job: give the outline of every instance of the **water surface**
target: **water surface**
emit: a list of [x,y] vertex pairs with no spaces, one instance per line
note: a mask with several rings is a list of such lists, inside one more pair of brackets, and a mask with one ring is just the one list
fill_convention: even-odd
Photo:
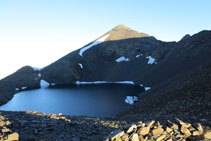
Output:
[[48,113],[57,113],[55,114],[62,113],[68,115],[80,115],[96,117],[108,117],[127,109],[130,105],[126,104],[125,101],[126,96],[136,96],[144,90],[140,87],[129,85],[111,84],[109,85],[95,85],[79,86],[72,88],[45,88],[34,90],[23,91],[14,95],[14,97],[6,104],[0,107],[0,110],[17,111],[23,111],[27,110],[43,112]]

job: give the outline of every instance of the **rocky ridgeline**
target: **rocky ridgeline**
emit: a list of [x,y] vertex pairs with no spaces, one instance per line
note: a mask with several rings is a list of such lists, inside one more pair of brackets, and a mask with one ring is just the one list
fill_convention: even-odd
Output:
[[125,131],[121,130],[117,130],[113,132],[107,137],[107,141],[148,141],[148,140],[152,141],[156,140],[157,141],[166,141],[182,140],[180,141],[187,140],[204,140],[206,141],[211,140],[211,130],[206,128],[207,129],[203,128],[201,124],[194,124],[186,123],[178,119],[177,118],[178,123],[174,123],[169,121],[168,120],[165,126],[162,126],[159,122],[155,122],[154,120],[146,124],[141,122],[138,122],[138,124],[134,124],[131,126]]
[[19,134],[15,132],[12,132],[11,128],[10,130],[9,127],[12,123],[7,119],[3,116],[1,114],[0,116],[0,135],[1,141],[3,140],[10,141],[18,141],[19,139]]

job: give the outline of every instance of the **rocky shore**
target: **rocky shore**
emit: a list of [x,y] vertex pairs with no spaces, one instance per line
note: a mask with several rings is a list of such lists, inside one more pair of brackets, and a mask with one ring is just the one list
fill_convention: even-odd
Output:
[[5,140],[42,141],[54,140],[55,141],[86,141],[115,140],[120,141],[157,140],[159,141],[164,140],[207,140],[211,139],[211,134],[210,127],[203,126],[200,124],[191,124],[178,120],[175,122],[166,121],[166,124],[162,124],[162,125],[158,122],[153,121],[149,122],[138,122],[118,120],[114,118],[94,118],[82,116],[66,116],[61,114],[49,114],[32,111],[14,112],[10,111],[0,111],[0,126],[1,130],[0,134],[1,140]]

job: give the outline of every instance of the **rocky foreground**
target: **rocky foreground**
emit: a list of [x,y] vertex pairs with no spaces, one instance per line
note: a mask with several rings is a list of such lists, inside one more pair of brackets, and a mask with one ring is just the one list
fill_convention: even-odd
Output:
[[[74,141],[80,140],[84,141],[91,140],[97,140],[95,141],[105,140],[108,135],[113,131],[117,129],[123,129],[127,127],[128,123],[121,121],[112,120],[96,118],[68,116],[65,116],[61,114],[55,115],[57,114],[47,114],[34,111],[16,112],[1,111],[0,114],[4,120],[1,120],[1,128],[5,130],[1,130],[1,139],[9,140],[38,141],[67,141],[76,140]],[[11,135],[14,135],[15,132],[15,137],[11,139]]]
[[80,140],[85,141],[92,140],[96,141],[105,140],[129,141],[156,140],[160,141],[163,140],[211,140],[211,131],[209,127],[202,126],[201,124],[192,124],[186,123],[180,120],[174,123],[169,121],[162,125],[158,122],[153,121],[146,123],[139,122],[137,123],[122,121],[115,120],[114,118],[110,119],[100,118],[80,117],[70,116],[65,116],[61,114],[49,114],[32,111],[16,112],[0,111],[0,127],[1,129],[0,134],[1,140],[5,140],[12,141],[10,140],[37,141],[50,141],[48,140],[57,141],[75,141]]
[[107,141],[130,141],[128,140],[135,141],[148,141],[146,140],[154,141],[154,140],[158,141],[169,140],[167,141],[180,140],[180,141],[187,140],[211,140],[211,132],[210,128],[203,128],[201,124],[200,123],[191,125],[190,123],[186,123],[178,119],[178,122],[176,123],[169,121],[164,125],[162,125],[158,122],[152,121],[146,124],[147,123],[138,122],[138,124],[135,124],[130,127],[126,130],[125,131],[119,130],[114,131],[109,137],[108,135]]

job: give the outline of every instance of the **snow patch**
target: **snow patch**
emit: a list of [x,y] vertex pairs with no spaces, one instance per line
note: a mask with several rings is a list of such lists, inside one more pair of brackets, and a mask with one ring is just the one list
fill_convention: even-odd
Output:
[[41,73],[38,73],[38,77],[41,77]]
[[40,83],[40,87],[43,88],[50,86],[49,85],[49,83],[47,81],[43,80],[41,80]]
[[146,59],[150,59],[148,60],[148,64],[153,64],[155,62],[155,58],[151,57],[152,56],[147,56]]
[[127,84],[134,85],[136,84],[132,81],[116,81],[118,82],[114,82],[112,83],[121,84]]
[[26,89],[28,87],[21,87],[22,90]]
[[119,81],[115,82],[103,81],[98,81],[88,82],[80,81],[76,81],[75,84],[78,85],[83,85],[96,84],[126,84],[135,85],[133,81]]
[[136,96],[126,96],[125,103],[127,103],[131,105],[135,103],[134,102],[138,101],[138,97]]
[[17,91],[21,90],[19,88],[15,88],[16,92]]
[[111,35],[109,34],[106,35],[98,39],[89,45],[86,46],[81,49],[80,50],[79,55],[82,56],[83,56],[83,53],[87,50],[91,48],[93,46],[101,43],[105,41],[105,39],[109,37]]
[[143,56],[143,54],[138,54],[140,55],[136,55],[136,58],[140,58],[138,57]]
[[116,62],[118,62],[118,63],[123,61],[127,61],[125,62],[129,61],[129,58],[127,58],[123,56],[121,57],[117,59],[116,58]]
[[151,87],[144,87],[145,91],[147,91],[151,89]]
[[40,71],[41,69],[42,68],[32,67],[34,71]]
[[83,69],[83,65],[81,63],[77,64],[79,65],[81,69]]
[[56,84],[55,83],[51,83],[51,86],[55,86]]

